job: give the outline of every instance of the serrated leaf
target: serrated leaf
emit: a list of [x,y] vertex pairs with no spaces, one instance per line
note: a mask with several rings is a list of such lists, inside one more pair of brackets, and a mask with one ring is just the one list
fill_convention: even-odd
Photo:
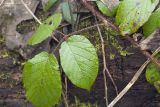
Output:
[[155,8],[159,1],[160,0],[154,0],[154,2],[151,0],[123,0],[119,5],[117,12],[116,19],[116,24],[119,25],[119,29],[120,29],[122,35],[131,34],[137,31],[149,18],[152,12]]
[[60,58],[62,67],[64,71],[67,76],[71,81],[73,84],[81,88],[85,89],[90,90],[90,89],[94,82],[96,78],[97,77],[99,64],[98,63],[98,59],[95,48],[94,47],[90,42],[90,41],[83,36],[77,35],[75,35],[68,38],[67,41],[63,42],[60,49]]
[[29,45],[34,45],[40,43],[44,40],[51,36],[53,31],[57,29],[60,24],[62,19],[62,15],[59,13],[57,13],[53,15],[46,19],[46,21],[38,27],[38,28],[29,40]]
[[144,24],[143,29],[143,33],[145,37],[147,37],[153,33],[157,28],[160,28],[160,8],[152,14],[148,21]]
[[75,24],[77,18],[77,14],[74,14],[72,11],[72,4],[68,2],[63,2],[61,5],[61,7],[64,19],[68,22],[73,25]]
[[47,3],[46,2],[43,8],[44,11],[48,11],[56,2],[58,0],[48,0]]
[[96,3],[99,9],[104,15],[109,16],[114,16],[116,12],[116,9],[111,10],[113,11],[109,10],[109,9],[104,3],[100,1],[96,1]]
[[[160,91],[160,87],[158,87],[158,85],[160,82],[160,71],[159,67],[157,67],[154,63],[150,63],[147,67],[146,69],[146,73],[145,76],[146,74],[146,79],[148,82],[156,87],[156,90],[157,88],[159,93]],[[160,54],[159,54],[155,57],[160,58]]]
[[61,96],[62,87],[61,84],[60,73],[58,63],[56,58],[53,54],[49,54],[45,52],[43,52],[37,55],[33,58],[25,63],[24,69],[23,72],[23,82],[26,93],[26,96],[29,101],[34,105],[37,107],[51,107],[57,103],[58,103],[59,100]]

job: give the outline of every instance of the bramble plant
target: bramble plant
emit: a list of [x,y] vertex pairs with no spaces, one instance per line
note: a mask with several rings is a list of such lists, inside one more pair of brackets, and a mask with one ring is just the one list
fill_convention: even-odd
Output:
[[[65,74],[72,83],[76,86],[80,88],[85,89],[89,91],[94,83],[98,73],[99,68],[99,64],[98,57],[96,53],[96,50],[89,40],[85,36],[81,35],[70,35],[65,38],[65,41],[62,42],[59,50],[60,58],[60,66],[54,54],[45,52],[40,53],[25,63],[23,73],[23,82],[27,98],[31,103],[37,107],[51,107],[58,103],[61,97],[62,91],[61,73],[59,69],[61,66]],[[155,9],[160,0],[126,0],[120,1],[118,5],[111,11],[102,1],[97,0],[96,2],[99,9],[104,15],[116,18],[115,22],[117,26],[119,26],[120,33],[119,34],[123,36],[132,34],[136,32],[141,27],[143,27],[143,31],[146,38],[158,28],[160,27],[160,23],[159,19],[160,17],[160,13],[159,9]],[[38,28],[29,40],[28,45],[35,45],[40,43],[49,37],[51,37],[53,32],[59,27],[62,20],[62,17],[67,21],[73,25],[74,25],[77,17],[77,14],[71,12],[70,6],[69,2],[63,2],[61,5],[63,15],[60,13],[56,13],[51,16],[44,21]],[[158,86],[160,85],[160,79],[159,68],[156,69],[155,64],[150,64],[147,68],[146,77],[149,82],[156,87],[159,93],[160,89]],[[46,11],[58,0],[48,0],[48,2],[44,8],[44,11]]]

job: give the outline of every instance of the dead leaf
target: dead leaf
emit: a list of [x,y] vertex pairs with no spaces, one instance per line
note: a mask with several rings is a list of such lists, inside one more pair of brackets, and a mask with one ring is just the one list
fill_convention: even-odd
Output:
[[[20,1],[21,0],[15,0],[9,1],[11,0],[6,0],[0,8],[0,20],[1,18],[0,23],[1,29],[0,29],[2,34],[4,37],[6,41],[6,44],[9,49],[14,50],[16,48],[22,47],[26,44],[25,42],[27,41],[21,41],[23,40],[23,36],[19,33],[16,30],[17,25],[21,22],[27,20],[31,19],[33,18],[31,14],[28,12],[24,6]],[[39,3],[39,1],[35,0],[25,0],[23,1],[27,4],[28,8],[30,8],[33,13],[34,13]]]

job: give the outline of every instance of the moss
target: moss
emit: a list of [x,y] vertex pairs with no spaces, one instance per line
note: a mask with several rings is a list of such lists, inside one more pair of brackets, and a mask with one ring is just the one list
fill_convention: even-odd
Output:
[[3,81],[8,79],[11,75],[11,73],[5,73],[1,72],[0,75],[0,80]]
[[33,20],[30,20],[24,21],[19,24],[18,24],[16,29],[18,32],[23,34],[26,33],[36,30],[36,28],[40,25],[36,22],[34,21],[36,20],[31,19]]
[[92,25],[92,20],[88,19],[81,21],[80,22],[78,26],[79,26],[79,29],[85,28]]
[[2,44],[6,41],[5,40],[1,34],[0,36],[0,44]]
[[[83,35],[91,41],[91,44],[92,42],[95,47],[98,53],[101,54],[101,44],[99,36],[99,34],[96,27],[95,28],[89,29],[86,31],[79,33],[82,35]],[[93,26],[93,20],[91,19],[86,19],[88,20],[81,21],[79,24],[79,30],[82,29],[89,27],[89,26]]]
[[[103,39],[104,37],[105,45],[107,45],[107,48],[114,48],[121,56],[125,56],[130,55],[130,53],[120,45],[117,39],[116,39],[118,34],[114,31],[104,26],[101,26],[100,28],[102,33]],[[91,41],[94,45],[99,55],[102,54],[101,51],[101,43],[99,35],[99,33],[96,27],[92,29],[87,30],[89,31],[82,32],[79,34],[83,35]],[[79,24],[79,29],[81,29],[91,26],[93,26],[94,21],[91,19],[86,19],[88,20],[81,21]],[[112,60],[114,59],[116,55],[111,51],[109,51],[109,55],[108,53],[110,59]],[[109,35],[111,39],[111,45],[113,46],[110,46],[109,44],[105,44],[108,43],[109,39],[108,41],[107,35]]]
[[[3,87],[7,87],[12,88],[18,84],[19,83],[20,83],[20,79],[22,79],[17,77],[16,79],[14,78],[13,77],[14,74],[12,73],[8,73],[1,71],[0,74],[0,83],[2,83],[1,86]],[[19,80],[15,80],[18,78]]]
[[5,47],[4,42],[5,44],[5,40],[1,34],[0,37],[0,58],[4,58],[9,56],[9,52],[8,51]]
[[131,54],[133,53],[129,53],[126,48],[125,50],[124,47],[120,45],[117,39],[113,36],[111,36],[111,43],[114,49],[115,48],[116,49],[118,53],[122,56],[126,56]]
[[9,57],[9,53],[7,49],[2,49],[0,52],[0,58],[4,58]]

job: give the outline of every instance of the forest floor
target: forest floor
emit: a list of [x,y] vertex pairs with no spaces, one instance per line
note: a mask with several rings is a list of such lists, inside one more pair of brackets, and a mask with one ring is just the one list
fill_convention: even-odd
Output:
[[[0,35],[0,107],[33,107],[29,102],[27,102],[25,97],[24,92],[22,81],[22,75],[23,65],[26,60],[17,51],[11,50],[13,51],[7,49],[4,38]],[[136,72],[146,60],[145,56],[139,51],[139,49],[133,47],[126,39],[118,37],[110,37],[109,41],[106,30],[103,26],[102,28],[103,36],[105,39],[106,50],[107,56],[107,65],[110,72],[116,84],[119,93],[124,88],[132,78]],[[98,55],[100,60],[99,59],[100,65],[99,74],[90,92],[78,88],[72,85],[68,79],[68,98],[70,107],[105,107],[104,90],[105,92],[104,86],[103,73],[102,75],[103,65],[101,51],[101,46],[99,37],[98,32],[96,28],[80,33],[83,35],[87,35],[86,37],[93,43],[97,50]],[[160,107],[160,97],[157,93],[154,87],[150,85],[147,82],[145,78],[145,70],[142,75],[129,91],[125,95],[114,107]],[[34,30],[35,23],[31,21],[22,23],[17,30],[21,33],[26,33]],[[116,96],[116,93],[112,83],[107,76],[108,96],[109,102],[113,100]],[[81,29],[95,24],[93,19],[95,18],[91,17],[84,20],[79,24],[78,29]],[[115,47],[110,48],[106,47],[110,45],[110,39],[114,44],[115,46],[119,47],[119,46],[124,48],[124,50],[120,50]],[[56,107],[63,107],[63,101]],[[34,56],[37,51],[34,51],[30,56]],[[86,17],[91,14],[85,14],[84,17]],[[42,47],[47,47],[45,43]],[[49,41],[49,43],[54,41]],[[69,28],[70,26],[66,26]]]

